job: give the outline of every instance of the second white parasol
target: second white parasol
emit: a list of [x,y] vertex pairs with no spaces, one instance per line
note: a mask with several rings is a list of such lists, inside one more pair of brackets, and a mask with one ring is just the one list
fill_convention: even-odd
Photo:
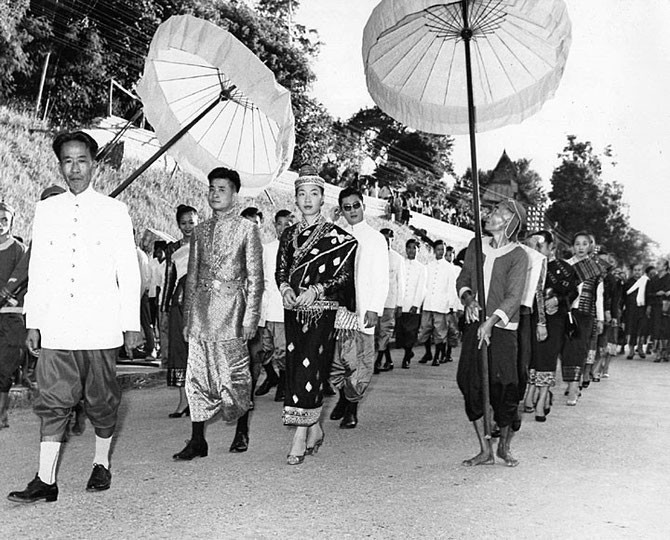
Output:
[[242,183],[242,195],[256,195],[289,167],[295,146],[294,119],[289,91],[277,83],[272,72],[247,48],[229,32],[209,22],[187,15],[172,17],[160,25],[152,40],[145,64],[144,74],[136,90],[142,99],[145,113],[162,145],[209,108],[208,112],[167,150],[183,169],[204,180],[208,172],[216,167],[224,166],[238,170]]

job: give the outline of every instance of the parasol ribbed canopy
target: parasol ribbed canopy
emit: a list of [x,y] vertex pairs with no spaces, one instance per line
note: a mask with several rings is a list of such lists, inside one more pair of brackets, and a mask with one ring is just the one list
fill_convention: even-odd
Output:
[[[469,132],[465,57],[463,53],[463,18],[461,1],[436,2],[432,0],[383,0],[374,10],[365,28],[363,40],[363,56],[369,93],[381,109],[397,120],[415,129],[436,134],[465,134]],[[555,94],[565,67],[571,42],[571,25],[563,0],[469,0],[469,24],[471,35],[474,104],[476,111],[476,131],[482,132],[519,122],[538,111],[544,102]]]
[[218,104],[168,150],[183,169],[206,181],[207,173],[217,167],[225,166],[239,171],[245,195],[257,193],[288,168],[292,158],[295,144],[294,121],[289,91],[277,83],[272,72],[248,49],[229,32],[209,22],[187,15],[172,17],[160,25],[152,40],[145,64],[144,74],[137,88],[144,106],[145,115],[153,127],[161,144],[165,143],[187,124],[218,99]]

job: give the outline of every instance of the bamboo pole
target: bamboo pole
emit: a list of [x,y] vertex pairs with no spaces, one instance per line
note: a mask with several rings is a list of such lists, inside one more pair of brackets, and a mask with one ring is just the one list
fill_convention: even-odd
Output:
[[[468,6],[468,0],[462,0],[463,28],[461,35],[464,43],[467,85],[467,90],[471,168],[473,187],[473,203],[475,234],[476,273],[477,289],[477,300],[481,308],[479,316],[481,325],[486,319],[486,302],[484,286],[482,240],[479,181],[478,174],[476,143],[476,112],[474,101],[473,83],[470,44],[473,33],[469,23]],[[489,412],[489,379],[488,348],[487,343],[482,343],[480,356],[481,368],[484,432],[485,438],[490,439],[491,435],[491,426]]]

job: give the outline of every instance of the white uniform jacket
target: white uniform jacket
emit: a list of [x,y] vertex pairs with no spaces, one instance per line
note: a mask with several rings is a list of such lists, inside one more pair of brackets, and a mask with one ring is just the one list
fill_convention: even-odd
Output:
[[431,311],[439,313],[449,313],[450,310],[455,310],[461,309],[461,305],[456,288],[456,280],[459,274],[460,269],[445,259],[431,261],[427,266],[427,279],[425,296],[423,309],[426,311]]
[[280,241],[276,239],[263,245],[263,261],[264,287],[261,311],[261,325],[264,325],[266,321],[284,323],[284,310],[282,296],[277,286],[274,276],[275,276],[277,255]]
[[524,289],[524,293],[522,298],[521,305],[532,309],[538,291],[543,292],[546,275],[546,257],[537,251],[521,243],[520,245],[526,253],[529,261],[527,277]]
[[123,331],[140,331],[140,274],[133,236],[132,224],[125,204],[97,192],[90,187],[76,197],[70,191],[37,203],[32,234],[32,251],[29,269],[29,284],[24,306],[27,328],[40,330],[42,347],[52,349],[77,350],[111,349],[123,345]]
[[388,246],[385,238],[381,233],[373,229],[365,220],[351,227],[347,228],[358,242],[355,264],[356,305],[360,331],[366,334],[373,335],[376,327],[366,328],[364,322],[365,312],[370,311],[382,316],[389,286],[389,265]]
[[394,309],[401,304],[404,292],[405,281],[403,259],[401,255],[392,249],[388,249],[389,265],[389,289],[384,307],[388,309]]
[[404,259],[403,262],[405,281],[403,296],[401,302],[403,312],[408,313],[412,307],[416,307],[420,309],[424,301],[427,273],[425,265],[416,260]]

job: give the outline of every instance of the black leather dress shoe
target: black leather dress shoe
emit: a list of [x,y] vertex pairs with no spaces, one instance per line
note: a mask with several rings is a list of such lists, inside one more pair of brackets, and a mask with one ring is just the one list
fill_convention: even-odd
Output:
[[330,415],[330,420],[338,420],[342,419],[345,415],[349,403],[344,394],[340,389],[340,396],[339,400],[336,405],[333,409]]
[[206,457],[208,454],[208,446],[205,440],[200,441],[188,440],[185,448],[180,452],[173,455],[173,459],[178,460],[184,460],[189,461],[197,457]]
[[93,492],[106,490],[110,488],[112,475],[109,469],[99,464],[94,464],[93,470],[86,486],[86,491]]
[[349,402],[344,416],[340,424],[340,428],[345,429],[352,429],[356,427],[358,422],[357,415],[357,411],[358,403],[356,402],[353,403]]
[[273,387],[277,385],[279,379],[276,375],[273,377],[268,376],[260,386],[256,389],[255,394],[257,396],[262,396],[268,394]]
[[47,484],[42,481],[37,474],[36,474],[34,479],[28,484],[26,489],[22,491],[16,491],[10,492],[7,498],[11,501],[21,503],[33,503],[41,501],[50,502],[56,501],[58,497],[58,487],[56,483],[52,484]]
[[229,449],[229,452],[234,453],[239,453],[246,452],[248,449],[249,437],[248,433],[238,431],[235,435],[234,439]]

